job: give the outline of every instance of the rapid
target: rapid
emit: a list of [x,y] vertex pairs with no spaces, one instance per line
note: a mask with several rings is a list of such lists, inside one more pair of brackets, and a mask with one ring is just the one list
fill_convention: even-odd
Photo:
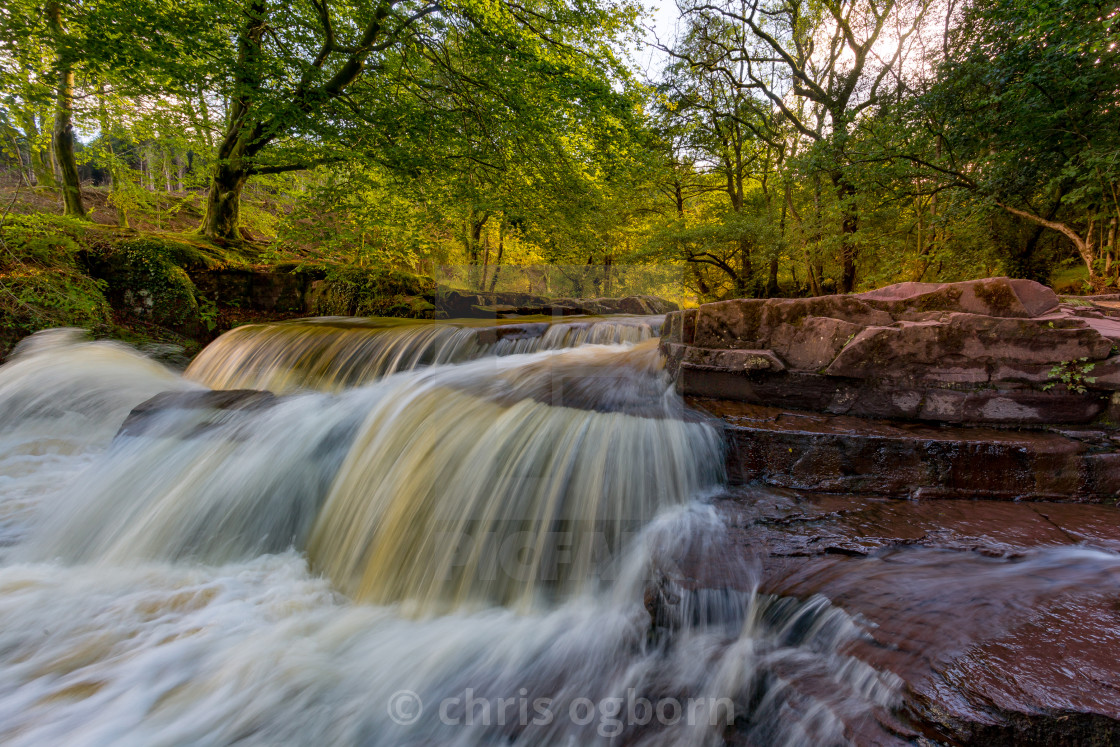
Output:
[[[696,590],[675,580],[684,558],[740,563],[738,578],[753,577],[749,552],[731,561],[722,552],[728,528],[708,500],[722,489],[724,445],[718,425],[686,409],[663,372],[656,344],[657,318],[530,325],[511,331],[447,324],[375,325],[327,320],[236,329],[215,341],[181,375],[119,343],[87,340],[77,331],[56,330],[29,337],[0,369],[0,742],[19,745],[328,744],[359,745],[716,745],[737,734],[756,744],[843,744],[846,719],[897,702],[900,682],[844,652],[864,634],[857,621],[819,595],[803,600],[771,598],[751,588]],[[686,613],[671,624],[655,624],[646,603],[655,585],[672,586]]]

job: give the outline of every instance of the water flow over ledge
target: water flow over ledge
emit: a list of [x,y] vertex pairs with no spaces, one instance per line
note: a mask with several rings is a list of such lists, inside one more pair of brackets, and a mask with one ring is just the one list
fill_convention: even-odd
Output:
[[[591,583],[615,559],[626,541],[659,511],[719,482],[722,468],[720,434],[707,422],[689,417],[667,385],[652,341],[638,346],[590,346],[562,351],[489,358],[467,364],[401,373],[340,395],[310,393],[278,399],[272,407],[227,413],[200,432],[200,419],[214,415],[203,410],[170,408],[155,413],[146,433],[120,436],[80,477],[82,490],[62,490],[48,497],[33,538],[15,554],[22,559],[112,563],[152,560],[224,563],[291,548],[308,551],[313,567],[327,574],[339,589],[358,599],[383,603],[407,601],[426,613],[472,604],[532,605],[539,599],[566,598]],[[75,367],[102,350],[97,344],[72,346]],[[80,392],[85,380],[76,370],[69,387]],[[119,362],[122,368],[147,365],[136,356]]]
[[319,318],[280,323],[242,326],[222,335],[199,354],[187,370],[186,377],[218,389],[252,388],[282,392],[305,388],[333,391],[369,383],[392,373],[433,365],[465,362],[489,356],[512,355],[576,347],[588,344],[632,344],[656,337],[664,316],[554,321],[546,317],[533,321],[487,323],[475,320],[452,323],[430,323],[384,319]]
[[[696,603],[710,613],[655,634],[643,602],[650,583],[688,554],[722,548],[723,525],[710,508],[687,502],[720,482],[721,444],[717,430],[686,412],[665,381],[652,342],[514,355],[400,373],[338,394],[308,393],[278,398],[268,407],[214,412],[172,407],[153,413],[150,429],[112,438],[128,410],[155,392],[172,389],[188,400],[206,392],[118,345],[55,341],[0,368],[0,412],[12,414],[1,459],[0,503],[8,546],[0,572],[0,740],[20,744],[331,742],[345,744],[720,744],[730,728],[773,745],[842,742],[846,722],[895,701],[896,681],[841,653],[844,643],[861,634],[850,618],[821,600],[758,601],[750,587]],[[29,453],[54,450],[48,463],[27,462]],[[46,397],[36,384],[45,380],[58,394]]]

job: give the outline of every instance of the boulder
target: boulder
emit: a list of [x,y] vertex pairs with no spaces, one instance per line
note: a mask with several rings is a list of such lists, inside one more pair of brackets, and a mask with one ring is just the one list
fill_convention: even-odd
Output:
[[[805,299],[742,299],[717,302],[667,316],[662,339],[668,369],[682,394],[870,417],[916,419],[954,423],[999,423],[1018,426],[1043,423],[1085,423],[1103,415],[1120,417],[1120,401],[1113,406],[1107,393],[1120,391],[1120,364],[1110,359],[1120,336],[1120,319],[1107,317],[1103,309],[1060,305],[1053,291],[1031,281],[991,278],[986,280],[942,284],[906,283],[854,296],[828,296]],[[760,350],[774,356],[782,366],[752,364]]]
[[909,282],[889,286],[855,296],[899,319],[907,318],[909,314],[933,311],[959,311],[996,317],[1027,318],[1040,316],[1057,308],[1060,300],[1051,288],[1030,280],[996,277],[979,280],[950,283],[931,283]]
[[828,317],[806,317],[799,325],[787,324],[779,326],[772,335],[770,341],[773,349],[792,369],[810,371],[820,371],[829,366],[841,352],[863,329],[860,325],[845,320]]
[[[272,392],[257,390],[239,389],[235,390],[207,390],[184,392],[171,391],[157,394],[133,408],[120,427],[117,436],[173,436],[187,438],[196,437],[229,422],[230,418],[271,408],[279,401]],[[190,417],[184,419],[181,415],[190,413]]]
[[892,324],[894,320],[888,313],[873,308],[852,296],[826,296],[806,299],[738,299],[702,305],[698,311],[694,343],[702,347],[753,348],[769,348],[771,338],[783,325],[799,325],[808,317],[827,317],[846,321],[860,326]]
[[[911,366],[942,367],[948,360],[952,366],[964,369],[984,368],[988,363],[1021,364],[1052,364],[1084,358],[1094,361],[1108,357],[1112,343],[1078,320],[1064,321],[1060,324],[1027,319],[996,318],[964,313],[951,313],[944,322],[898,322],[888,327],[866,327],[845,346],[826,371],[828,375],[861,378],[889,377],[896,372],[911,376]],[[986,374],[977,381],[988,381]]]
[[689,344],[694,343],[696,319],[699,313],[698,309],[688,309],[681,311],[674,311],[667,314],[662,328],[663,339],[669,342]]

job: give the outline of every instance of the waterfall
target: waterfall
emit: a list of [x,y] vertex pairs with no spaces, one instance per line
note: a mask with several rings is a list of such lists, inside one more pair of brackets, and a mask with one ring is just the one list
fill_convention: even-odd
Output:
[[210,387],[223,389],[254,388],[281,392],[304,388],[334,391],[371,382],[386,375],[425,366],[463,362],[491,355],[509,355],[567,348],[587,344],[637,343],[656,336],[663,317],[626,318],[549,323],[462,323],[455,325],[432,323],[402,323],[398,320],[369,320],[330,318],[238,327],[222,336],[196,357],[185,375]]
[[[732,575],[748,583],[732,591],[691,591],[669,572],[685,563],[735,563],[726,526],[704,499],[723,481],[720,430],[685,407],[665,376],[649,326],[556,325],[499,337],[490,329],[439,326],[329,331],[330,345],[278,356],[284,335],[311,335],[316,323],[230,333],[183,378],[123,346],[59,334],[36,336],[0,372],[0,475],[0,740],[14,744],[208,743],[715,745],[733,729],[753,743],[798,744],[841,742],[847,721],[895,702],[898,682],[840,652],[861,634],[858,624],[823,600],[772,600],[756,594],[749,562]],[[647,608],[654,587],[681,600],[679,618],[661,620]],[[241,385],[241,375],[283,393],[278,396],[207,388]],[[462,360],[434,352],[458,338]],[[286,380],[281,371],[296,359],[304,368]]]

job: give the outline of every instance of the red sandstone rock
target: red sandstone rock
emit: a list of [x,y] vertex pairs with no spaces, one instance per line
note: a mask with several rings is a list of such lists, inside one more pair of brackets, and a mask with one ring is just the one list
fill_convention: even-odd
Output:
[[[741,299],[714,303],[667,316],[663,341],[669,371],[683,394],[870,417],[908,418],[959,423],[1087,423],[1106,410],[1120,420],[1120,401],[1113,407],[1103,392],[1120,391],[1120,363],[1106,361],[1120,337],[1120,319],[1106,318],[1104,309],[1059,306],[1053,292],[1037,283],[993,277],[985,280],[946,284],[906,283],[855,296],[832,296],[804,299]],[[729,350],[772,351],[785,366],[746,365]]]
[[1052,289],[1033,281],[999,277],[953,283],[929,283],[905,282],[857,295],[872,306],[889,312],[900,320],[910,313],[934,311],[960,311],[997,317],[1014,317],[1027,318],[1039,316],[1057,308],[1060,301]]
[[[1113,506],[962,501],[900,501],[862,496],[813,494],[757,488],[731,490],[716,506],[730,527],[726,536],[699,543],[677,558],[646,597],[652,625],[682,619],[706,595],[734,599],[727,591],[761,592],[764,597],[749,596],[765,621],[767,595],[777,595],[788,608],[821,597],[853,616],[866,635],[841,651],[902,679],[902,708],[886,719],[878,712],[883,732],[844,720],[855,744],[910,744],[1010,745],[1027,744],[1113,744],[1120,735],[1120,671],[1114,651],[1120,632],[1115,600],[1120,592],[1120,568],[1114,558],[1074,545],[1083,541],[1096,548],[1120,549],[1120,512]],[[799,689],[810,685],[793,669],[782,683]]]
[[827,317],[843,320],[860,326],[892,324],[893,320],[886,312],[876,310],[853,296],[837,295],[803,299],[740,299],[701,305],[697,316],[694,344],[703,347],[738,348],[769,348],[771,338],[782,325],[799,325],[808,317]]
[[833,492],[873,494],[897,497],[984,498],[1010,500],[1106,501],[1113,500],[1120,477],[1120,455],[1093,453],[1102,448],[1094,435],[1073,430],[1066,435],[1050,432],[1022,432],[970,427],[938,427],[805,412],[789,412],[773,407],[747,405],[735,402],[689,399],[690,404],[724,420],[729,447],[726,469],[732,484],[759,482],[778,487]]
[[[953,367],[984,370],[989,363],[1020,364],[1054,364],[1086,358],[1090,361],[1101,360],[1110,354],[1112,343],[1078,320],[1052,326],[1035,320],[997,318],[954,312],[945,322],[900,322],[888,327],[866,327],[840,353],[825,372],[830,375],[863,378],[891,377],[893,371],[901,368],[904,375],[912,375],[907,366],[917,365],[937,367],[949,358]],[[988,381],[986,371],[977,381]]]
[[770,341],[772,348],[788,365],[792,370],[819,371],[829,366],[845,346],[856,337],[863,328],[855,323],[829,317],[807,317],[799,324],[782,324],[774,332]]

